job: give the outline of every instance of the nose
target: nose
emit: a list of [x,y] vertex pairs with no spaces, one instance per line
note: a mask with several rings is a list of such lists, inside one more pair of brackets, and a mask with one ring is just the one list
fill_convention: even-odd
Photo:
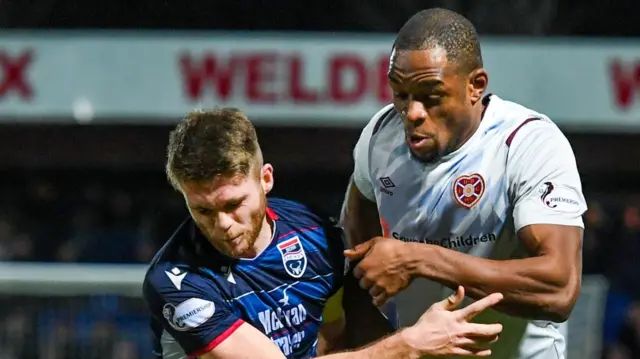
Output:
[[420,122],[425,120],[427,116],[427,112],[422,102],[413,100],[414,99],[409,99],[406,112],[406,117],[408,121],[415,122]]
[[218,214],[215,222],[218,229],[223,232],[227,232],[233,224],[233,220],[229,214],[221,211]]

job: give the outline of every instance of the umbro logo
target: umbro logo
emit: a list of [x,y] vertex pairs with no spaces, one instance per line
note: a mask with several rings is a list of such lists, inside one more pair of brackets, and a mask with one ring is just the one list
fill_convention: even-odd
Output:
[[379,180],[381,184],[380,190],[381,192],[390,196],[393,196],[393,192],[389,189],[396,187],[390,177],[380,177]]

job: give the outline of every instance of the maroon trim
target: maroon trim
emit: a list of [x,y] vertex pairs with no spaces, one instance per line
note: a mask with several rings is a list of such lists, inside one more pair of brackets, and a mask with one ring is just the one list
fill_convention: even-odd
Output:
[[540,118],[529,118],[519,125],[508,137],[505,142],[507,146],[510,146],[515,136],[520,129],[525,125],[531,122],[536,120],[540,120]]
[[392,106],[390,110],[386,112],[382,115],[380,117],[377,121],[374,127],[372,132],[372,136],[377,133],[380,128],[381,128],[384,121],[388,117],[391,112],[395,110],[396,109]]

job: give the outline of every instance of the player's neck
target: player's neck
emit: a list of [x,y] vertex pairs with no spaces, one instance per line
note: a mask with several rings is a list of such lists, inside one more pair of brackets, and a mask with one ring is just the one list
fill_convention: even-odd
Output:
[[468,124],[467,128],[462,131],[454,151],[456,151],[469,141],[478,129],[483,118],[484,110],[486,106],[482,103],[478,103],[472,110],[471,119]]
[[268,216],[265,216],[260,232],[256,241],[254,244],[253,249],[254,253],[256,254],[255,257],[258,257],[270,244],[273,238],[274,229],[274,225],[273,221],[269,220]]

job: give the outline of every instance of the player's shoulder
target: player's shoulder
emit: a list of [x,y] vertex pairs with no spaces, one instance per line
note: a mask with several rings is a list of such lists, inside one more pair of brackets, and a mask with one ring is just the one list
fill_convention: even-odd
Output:
[[155,254],[150,263],[147,273],[149,273],[168,266],[177,265],[187,265],[187,260],[185,256],[185,251],[189,245],[190,240],[194,232],[194,225],[190,217],[183,221],[171,235],[161,248]]
[[353,153],[356,164],[360,164],[365,168],[367,167],[370,145],[372,144],[372,140],[375,136],[386,132],[385,129],[391,128],[396,129],[391,125],[396,124],[396,125],[403,123],[398,120],[399,115],[392,103],[385,106],[373,115],[361,132]]
[[284,241],[296,237],[301,241],[305,243],[312,243],[313,246],[319,246],[322,248],[337,249],[341,254],[344,247],[344,238],[342,229],[337,218],[331,215],[326,211],[317,207],[304,204],[294,201],[276,198],[270,198],[268,204],[271,214],[277,222],[275,235],[279,240]]
[[203,277],[198,268],[186,262],[182,261],[170,260],[163,259],[153,262],[148,268],[143,281],[143,289],[145,293],[149,290],[159,293],[164,293],[174,291],[180,291],[187,288],[210,287],[210,281]]
[[326,211],[317,207],[291,200],[280,198],[268,198],[268,209],[271,215],[282,224],[286,224],[291,230],[295,230],[316,227],[325,227],[337,223],[337,220]]
[[177,304],[194,298],[198,298],[204,300],[218,300],[225,297],[218,281],[215,277],[205,275],[200,268],[185,263],[166,261],[162,261],[150,266],[143,280],[142,291],[143,297],[151,309],[158,310],[166,303],[172,303]]
[[143,284],[143,293],[146,297],[151,294],[160,295],[177,291],[189,292],[201,288],[211,288],[211,284],[209,279],[202,275],[199,263],[193,260],[191,244],[190,240],[195,229],[193,222],[188,218],[176,230],[156,254],[150,263],[145,274]]
[[371,118],[367,124],[367,126],[363,129],[362,133],[368,137],[371,137],[390,124],[399,114],[396,110],[393,104],[388,104],[383,107],[374,114]]
[[546,142],[552,140],[561,140],[566,141],[565,136],[556,124],[545,114],[537,111],[515,102],[502,99],[495,95],[490,95],[486,97],[489,102],[487,110],[497,123],[502,123],[502,133],[505,145],[511,148],[517,148],[531,143],[540,142]]
[[216,307],[225,303],[225,296],[218,285],[211,278],[207,278],[192,267],[183,263],[173,263],[169,261],[161,261],[149,268],[145,276],[142,287],[142,295],[148,309],[154,318],[158,320],[164,319],[175,330],[180,332],[199,326],[211,318],[216,311]]

